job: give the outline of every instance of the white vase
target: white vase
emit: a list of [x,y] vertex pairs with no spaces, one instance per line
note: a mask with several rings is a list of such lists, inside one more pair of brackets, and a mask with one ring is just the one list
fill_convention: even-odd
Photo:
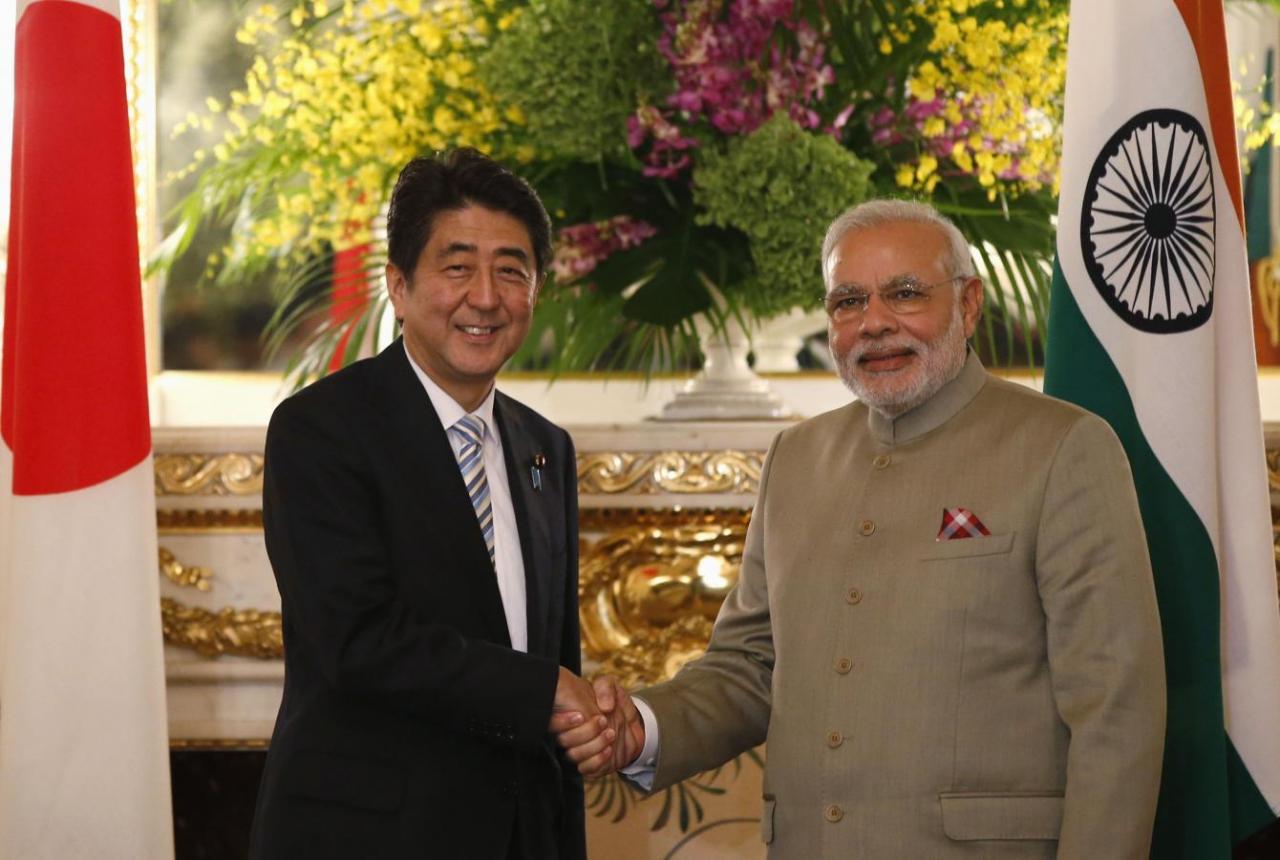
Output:
[[765,379],[758,376],[750,367],[747,358],[752,344],[736,318],[730,318],[721,330],[700,319],[697,323],[704,360],[703,369],[676,393],[674,399],[665,404],[657,419],[665,421],[729,420],[764,420],[789,418],[791,412]]

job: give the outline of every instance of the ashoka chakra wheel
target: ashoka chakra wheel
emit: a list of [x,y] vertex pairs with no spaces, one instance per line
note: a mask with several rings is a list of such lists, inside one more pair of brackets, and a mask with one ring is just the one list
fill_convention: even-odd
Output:
[[1203,125],[1192,115],[1169,108],[1141,112],[1121,126],[1098,154],[1086,187],[1081,220],[1081,239],[1084,262],[1092,282],[1111,309],[1134,328],[1153,333],[1180,333],[1200,326],[1211,316],[1215,267],[1215,197],[1211,154]]

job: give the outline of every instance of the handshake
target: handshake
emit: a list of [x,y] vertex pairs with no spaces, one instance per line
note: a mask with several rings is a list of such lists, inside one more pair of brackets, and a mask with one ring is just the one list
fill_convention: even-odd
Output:
[[549,728],[584,777],[597,778],[626,767],[637,759],[644,747],[645,731],[641,717],[628,692],[611,677],[601,677],[591,684],[561,666]]

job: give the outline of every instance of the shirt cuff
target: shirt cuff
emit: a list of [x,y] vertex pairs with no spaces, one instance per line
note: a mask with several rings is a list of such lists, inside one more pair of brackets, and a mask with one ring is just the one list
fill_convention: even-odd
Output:
[[633,696],[633,701],[641,717],[645,732],[645,742],[640,754],[633,763],[621,769],[620,773],[645,791],[651,791],[656,771],[656,763],[659,750],[659,726],[655,715],[650,706],[641,698]]

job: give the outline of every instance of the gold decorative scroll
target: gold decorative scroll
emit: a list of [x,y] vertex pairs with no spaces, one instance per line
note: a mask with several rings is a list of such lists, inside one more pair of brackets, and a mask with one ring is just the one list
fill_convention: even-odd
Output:
[[603,508],[579,508],[579,530],[584,533],[597,532],[610,532],[633,527],[647,527],[670,528],[678,526],[708,526],[717,525],[746,527],[750,519],[752,509],[743,507],[721,508],[685,508],[677,506],[668,508],[615,507]]
[[746,525],[705,524],[665,528],[637,527],[618,531],[593,544],[580,563],[580,615],[585,655],[600,662],[602,672],[617,675],[626,685],[651,683],[672,676],[684,663],[705,651],[713,621],[725,596],[738,579]]
[[[580,494],[752,494],[756,491],[765,454],[759,451],[717,450],[712,451],[614,452],[588,452],[579,456],[577,466]],[[233,453],[209,454],[156,454],[155,462],[156,490],[158,495],[256,495],[262,491],[262,454]]]
[[262,509],[164,509],[157,511],[157,526],[160,533],[198,532],[207,531],[253,532],[263,530]]
[[201,608],[188,606],[168,598],[161,598],[162,627],[165,643],[192,650],[204,657],[217,657],[229,655],[270,659],[283,658],[283,647],[281,613],[277,612],[246,609],[225,608],[215,613]]
[[[672,527],[682,525],[705,525],[718,524],[747,526],[752,509],[745,507],[710,508],[677,506],[664,508],[622,507],[594,508],[579,508],[579,528],[581,532],[607,532],[635,526]],[[163,509],[157,511],[157,526],[161,533],[213,531],[227,531],[246,532],[261,531],[263,524],[261,509]]]
[[[579,532],[607,532],[635,526],[671,527],[680,525],[719,524],[747,526],[752,509],[744,507],[716,508],[685,508],[677,506],[665,508],[619,507],[599,508],[579,508]],[[263,526],[262,509],[203,509],[165,509],[157,511],[157,525],[160,533],[215,531],[261,531]]]
[[209,568],[199,567],[191,567],[183,565],[172,552],[164,547],[159,547],[159,563],[160,573],[168,579],[178,585],[184,587],[193,587],[199,591],[206,592],[210,590],[209,579],[213,576]]
[[590,452],[579,455],[577,466],[579,492],[583,494],[707,494],[720,493],[753,494],[757,488],[765,454],[759,451],[717,450],[713,451],[616,452]]
[[157,454],[155,458],[156,494],[161,495],[256,495],[262,492],[263,458],[261,454],[226,453],[217,455],[197,454]]
[[1267,465],[1269,486],[1271,491],[1276,492],[1280,492],[1280,448],[1275,449],[1267,449],[1265,453],[1265,460]]

